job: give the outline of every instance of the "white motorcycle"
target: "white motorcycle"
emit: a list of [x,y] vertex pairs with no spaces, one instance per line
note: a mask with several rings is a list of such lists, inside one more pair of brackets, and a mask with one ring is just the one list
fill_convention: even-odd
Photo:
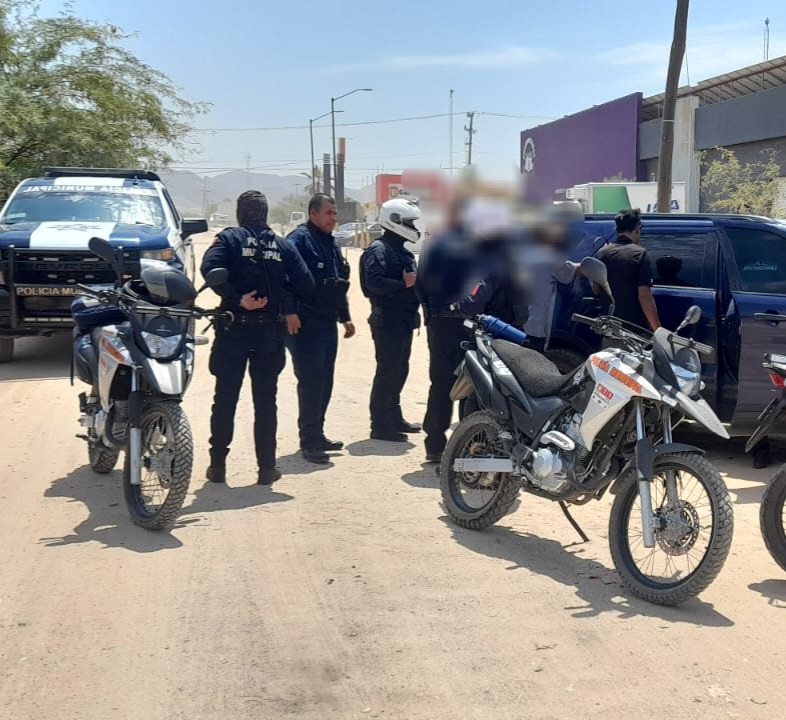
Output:
[[[586,324],[621,347],[597,352],[573,372],[564,375],[542,354],[501,339],[486,318],[465,323],[474,331],[474,342],[465,343],[465,359],[451,396],[460,402],[474,393],[481,410],[465,416],[447,443],[440,471],[442,497],[450,517],[462,527],[479,530],[496,522],[510,510],[520,490],[558,502],[569,521],[584,540],[588,539],[569,512],[568,504],[580,505],[603,496],[608,489],[615,496],[608,524],[611,556],[625,586],[634,594],[657,604],[676,605],[706,589],[719,573],[729,552],[733,531],[733,513],[728,491],[718,472],[697,447],[672,442],[672,428],[690,418],[726,439],[729,435],[702,395],[700,353],[710,353],[712,348],[676,334],[700,319],[700,309],[693,305],[675,333],[661,328],[648,338],[612,315],[593,319],[574,314],[573,321]],[[590,257],[581,262],[581,272],[611,295],[603,263]]]
[[[99,474],[113,471],[121,450],[126,450],[123,482],[125,501],[133,522],[150,530],[161,530],[174,522],[186,497],[193,466],[193,442],[189,422],[180,404],[194,372],[194,345],[207,343],[207,338],[194,338],[193,327],[197,317],[221,318],[228,313],[201,310],[193,304],[199,294],[186,275],[163,261],[141,260],[140,279],[123,282],[115,248],[105,240],[93,237],[88,244],[92,252],[115,269],[118,280],[113,288],[78,285],[81,295],[72,304],[72,314],[77,326],[74,332],[73,366],[79,379],[91,387],[88,393],[80,393],[80,423],[86,430],[90,467]],[[223,284],[229,275],[225,269],[215,269],[207,276],[204,288]]]

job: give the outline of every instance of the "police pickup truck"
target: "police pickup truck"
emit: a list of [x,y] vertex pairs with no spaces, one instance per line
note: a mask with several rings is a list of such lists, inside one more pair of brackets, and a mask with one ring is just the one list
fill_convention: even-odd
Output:
[[[712,354],[701,358],[705,386],[702,395],[736,436],[749,436],[773,392],[768,376],[760,367],[763,352],[786,354],[786,325],[777,318],[786,314],[786,225],[781,221],[752,216],[709,214],[644,214],[641,245],[648,249],[653,271],[653,291],[662,325],[674,330],[690,305],[698,305],[702,311],[700,322],[691,328],[694,338],[712,348]],[[557,284],[557,299],[547,354],[566,372],[600,347],[600,338],[588,328],[571,322],[572,313],[601,314],[586,280],[579,277],[569,285]],[[613,215],[586,215],[582,241],[570,256],[574,261],[597,253],[602,246],[616,238]]]
[[111,267],[88,251],[88,240],[94,236],[109,240],[116,249],[126,278],[138,277],[140,259],[147,258],[167,261],[178,267],[193,279],[196,266],[191,235],[207,231],[207,221],[182,219],[161,179],[155,172],[138,170],[67,168],[47,168],[43,177],[23,180],[16,188],[0,211],[0,363],[12,360],[15,338],[72,330],[70,305],[79,283],[92,285],[111,284],[115,279]]

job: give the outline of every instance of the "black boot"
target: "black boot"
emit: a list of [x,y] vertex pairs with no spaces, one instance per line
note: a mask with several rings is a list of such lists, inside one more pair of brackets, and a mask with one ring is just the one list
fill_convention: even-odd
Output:
[[210,465],[207,470],[206,477],[209,481],[216,483],[226,483],[226,452],[221,453],[211,451],[210,456]]

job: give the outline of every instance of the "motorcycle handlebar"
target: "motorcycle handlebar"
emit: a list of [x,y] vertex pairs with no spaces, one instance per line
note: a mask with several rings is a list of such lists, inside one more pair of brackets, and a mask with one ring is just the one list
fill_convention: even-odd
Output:
[[712,354],[712,348],[709,346],[689,338],[685,338],[675,334],[676,333],[670,333],[669,337],[669,341],[674,344],[680,346],[694,349],[701,354],[707,355]]

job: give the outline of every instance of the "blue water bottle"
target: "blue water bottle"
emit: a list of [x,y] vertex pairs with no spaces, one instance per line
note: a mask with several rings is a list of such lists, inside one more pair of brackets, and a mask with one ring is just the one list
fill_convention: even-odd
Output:
[[482,329],[496,339],[502,339],[516,344],[523,345],[527,337],[526,333],[503,321],[495,317],[488,315],[479,315],[477,319]]

